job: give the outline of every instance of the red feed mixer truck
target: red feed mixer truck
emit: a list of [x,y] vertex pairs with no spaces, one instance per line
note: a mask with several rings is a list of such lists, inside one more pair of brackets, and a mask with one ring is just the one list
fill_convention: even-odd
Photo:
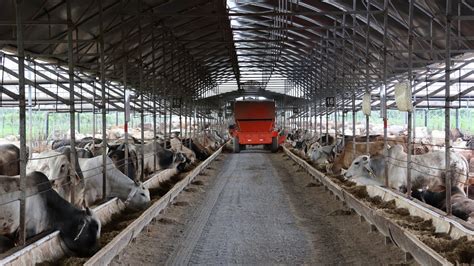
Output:
[[245,149],[246,145],[264,145],[264,147],[269,148],[272,152],[276,152],[280,143],[284,142],[284,136],[279,136],[278,131],[275,130],[275,102],[266,100],[245,100],[241,101],[235,101],[234,106],[234,110],[235,126],[231,132],[231,133],[234,138],[234,152],[238,153],[241,149]]

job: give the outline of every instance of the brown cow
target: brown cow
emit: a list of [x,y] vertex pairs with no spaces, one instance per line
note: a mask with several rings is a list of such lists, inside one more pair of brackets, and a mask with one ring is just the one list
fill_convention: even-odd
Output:
[[[360,155],[366,154],[366,142],[355,142],[355,152],[353,149],[353,141],[347,141],[344,146],[342,152],[335,156],[334,162],[330,170],[334,174],[340,174],[342,168],[347,169],[349,168],[351,164],[353,159]],[[377,141],[375,142],[369,142],[369,154],[372,156],[379,155],[383,155],[383,149],[384,143],[381,141]]]
[[16,146],[12,144],[4,144],[0,145],[0,175],[14,176],[20,174],[20,149]]

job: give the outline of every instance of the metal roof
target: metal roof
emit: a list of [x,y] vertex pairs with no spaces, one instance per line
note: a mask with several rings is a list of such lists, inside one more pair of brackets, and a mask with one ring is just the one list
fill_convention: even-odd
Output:
[[[403,79],[412,71],[412,79],[422,79],[427,70],[435,71],[437,63],[441,69],[447,56],[454,58],[474,50],[474,29],[471,22],[474,18],[474,0],[330,0],[324,1],[304,0],[191,0],[44,0],[39,1],[23,1],[22,10],[25,49],[31,57],[46,59],[51,62],[68,65],[68,29],[72,31],[74,62],[76,69],[97,76],[101,73],[100,66],[103,62],[105,78],[149,94],[154,87],[160,97],[180,97],[196,99],[227,92],[219,90],[220,85],[230,84],[235,90],[246,82],[256,80],[262,84],[262,88],[296,97],[315,100],[326,96],[352,94],[355,89],[374,90],[384,82],[384,62],[388,81]],[[0,1],[0,48],[9,49],[16,47],[15,0]],[[276,75],[292,86],[289,90],[276,89],[271,81]],[[446,32],[449,32],[449,45],[447,49]],[[68,5],[71,16],[68,22]]]

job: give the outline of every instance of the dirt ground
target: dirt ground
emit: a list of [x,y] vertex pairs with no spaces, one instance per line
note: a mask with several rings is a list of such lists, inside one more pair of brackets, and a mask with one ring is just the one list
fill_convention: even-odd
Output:
[[274,154],[248,150],[238,154],[222,154],[203,175],[198,176],[195,183],[188,187],[176,200],[175,204],[170,207],[113,261],[112,265],[203,264],[350,264],[365,265],[398,264],[404,263],[404,254],[393,245],[385,245],[383,237],[379,233],[369,232],[368,224],[359,221],[359,217],[349,211],[322,187],[313,182],[310,176],[298,169],[294,163],[282,153]]

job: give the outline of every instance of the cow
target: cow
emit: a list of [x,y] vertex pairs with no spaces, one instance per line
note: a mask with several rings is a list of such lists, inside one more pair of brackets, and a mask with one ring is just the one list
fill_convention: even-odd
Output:
[[51,149],[54,150],[55,150],[63,146],[70,146],[71,144],[71,140],[69,139],[56,139],[58,140],[54,140],[51,145]]
[[[106,193],[109,198],[117,197],[123,201],[127,208],[137,210],[144,209],[149,205],[150,199],[150,194],[148,189],[140,182],[132,180],[116,168],[111,158],[106,157]],[[79,164],[84,176],[85,183],[84,200],[86,206],[90,206],[103,198],[103,178],[102,176],[103,160],[102,156],[98,156],[93,158],[79,158]]]
[[66,154],[55,151],[47,151],[39,154],[28,161],[27,166],[27,172],[39,171],[46,175],[50,180],[54,189],[66,200],[71,200],[73,193],[74,195],[74,199],[73,204],[78,207],[83,206],[83,199],[84,181],[81,174],[76,174],[80,172],[78,163],[76,166],[77,172],[74,172],[71,164],[69,154]]
[[[40,172],[29,172],[26,177],[26,209],[25,213],[26,237],[29,238],[43,232],[50,230],[59,230],[60,236],[68,249],[78,256],[90,256],[98,250],[98,246],[101,228],[101,223],[90,209],[81,210],[73,206],[54,191],[49,181],[47,176]],[[18,200],[0,204],[0,235],[12,237],[18,231],[20,222],[19,219],[20,202]],[[13,193],[20,190],[20,180],[19,176],[0,176],[0,194]]]
[[[451,193],[451,198],[452,214],[470,223],[474,224],[474,200],[466,197],[464,193],[460,188],[456,186],[452,186]],[[415,190],[411,193],[413,197],[428,204],[441,210],[446,211],[446,190],[439,191],[421,190]]]
[[[95,157],[89,149],[81,148],[76,148],[76,154],[78,158],[90,158]],[[70,158],[69,155],[71,152],[71,146],[63,146],[56,149],[54,150],[63,154],[64,154]]]
[[[94,144],[101,144],[103,140],[91,137],[86,137],[78,140],[76,140],[75,145],[76,147],[83,148],[88,145],[93,143]],[[69,139],[58,139],[60,140],[55,140],[53,141],[51,146],[53,151],[61,147],[66,146],[71,146],[71,140]]]
[[[136,148],[134,144],[128,144],[123,143],[119,144],[110,145],[107,154],[107,156],[111,158],[117,168],[123,173],[127,175],[130,179],[135,180],[141,176],[141,169],[140,171],[141,164],[140,164]],[[128,158],[126,163],[125,158],[126,147],[128,150]],[[125,165],[129,166],[128,167],[128,171],[129,172],[125,173]]]
[[[420,155],[411,155],[412,163],[411,162],[412,172],[412,177],[411,177],[413,189],[428,187],[430,188],[443,185],[443,179],[440,178],[445,169],[445,151],[434,151],[432,152]],[[397,145],[390,148],[386,157],[388,165],[389,176],[392,181],[390,186],[399,189],[403,190],[404,186],[406,189],[407,163],[407,154],[403,150],[403,146]],[[451,153],[451,162],[450,167],[454,170],[452,182],[462,190],[467,179],[468,175],[468,163],[465,158],[455,153]]]
[[310,150],[311,155],[310,156],[311,161],[318,165],[327,164],[333,161],[333,150],[336,144],[324,146],[320,146],[316,141],[316,144],[313,144]]
[[335,141],[335,137],[331,135],[328,135],[324,134],[316,140],[319,143],[323,146],[325,146],[333,144]]
[[[345,174],[345,178],[371,178],[382,184],[384,180],[384,174],[385,163],[387,163],[388,169],[388,186],[406,192],[407,178],[407,155],[403,150],[403,146],[397,145],[388,149],[388,155],[384,157],[380,155],[375,156],[363,155],[356,158],[351,165]],[[423,189],[427,187],[431,189],[437,188],[444,185],[444,180],[442,177],[444,170],[444,152],[432,152],[422,155],[412,155],[411,171],[412,175],[411,180],[412,189]],[[451,165],[454,170],[453,184],[462,190],[466,181],[467,169],[467,162],[460,156],[453,153],[451,156]]]
[[[334,160],[332,166],[329,167],[329,172],[333,174],[340,174],[342,169],[348,169],[351,165],[353,159],[362,154],[366,154],[366,148],[367,142],[355,142],[355,151],[353,148],[353,141],[346,141],[343,148],[336,152]],[[372,156],[379,155],[383,154],[384,143],[380,141],[373,142],[368,142],[369,148],[369,153],[368,155]]]
[[180,152],[182,153],[189,159],[191,163],[194,163],[196,160],[196,154],[191,150],[182,144],[181,140],[176,136],[170,139],[171,150],[175,152]]
[[196,158],[200,161],[203,161],[207,159],[210,155],[210,151],[203,146],[197,141],[191,138],[186,139],[182,140],[183,145],[187,146],[185,147],[190,147],[189,144],[191,144],[191,150],[196,154]]
[[14,176],[20,174],[20,150],[16,145],[12,144],[4,144],[0,145],[0,175]]
[[[175,153],[170,150],[163,148],[160,144],[156,143],[156,149],[157,165],[156,170],[161,170],[170,168],[177,167],[182,171],[183,171],[186,165],[187,159],[182,153],[178,152]],[[154,160],[153,151],[154,153],[153,147],[154,143],[151,143],[143,145],[145,155],[144,162],[144,172],[145,176],[147,176],[154,171]]]
[[356,158],[351,164],[351,165],[345,173],[344,176],[345,179],[349,179],[359,185],[378,185],[380,186],[384,183],[383,180],[385,165],[385,160],[383,156],[377,155],[372,157],[368,155],[361,155]]

